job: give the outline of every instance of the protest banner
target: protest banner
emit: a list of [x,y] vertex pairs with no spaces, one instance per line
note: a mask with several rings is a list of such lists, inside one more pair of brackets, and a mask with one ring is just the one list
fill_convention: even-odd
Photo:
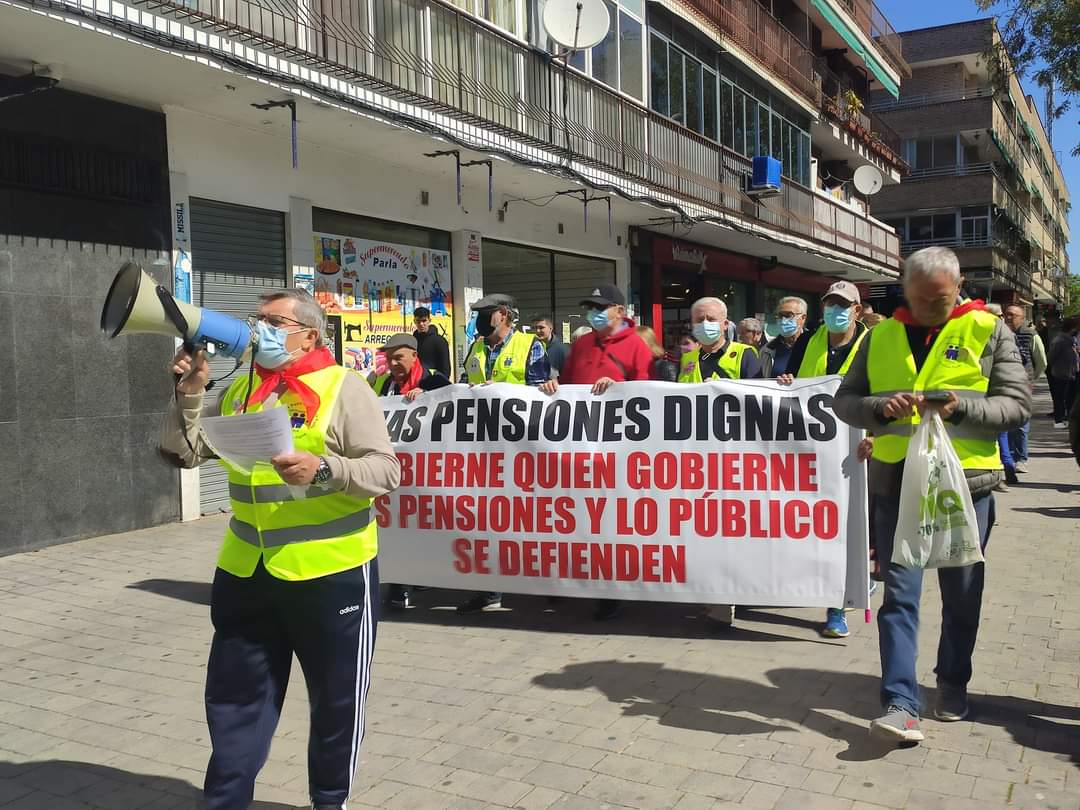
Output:
[[840,377],[825,377],[780,386],[772,381],[717,381],[695,385],[635,382],[614,384],[604,395],[593,395],[587,386],[564,386],[552,397],[522,385],[453,386],[424,394],[412,405],[394,397],[383,400],[388,430],[403,471],[400,488],[374,504],[380,529],[380,574],[382,581],[511,593],[770,606],[867,606],[867,530],[865,466],[853,455],[862,434],[836,419],[831,406]]

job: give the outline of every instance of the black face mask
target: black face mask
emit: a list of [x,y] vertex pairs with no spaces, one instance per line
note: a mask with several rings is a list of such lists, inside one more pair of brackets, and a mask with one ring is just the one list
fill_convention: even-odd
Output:
[[476,331],[480,336],[485,338],[489,336],[495,331],[495,327],[492,323],[490,313],[481,313],[481,315],[477,318]]

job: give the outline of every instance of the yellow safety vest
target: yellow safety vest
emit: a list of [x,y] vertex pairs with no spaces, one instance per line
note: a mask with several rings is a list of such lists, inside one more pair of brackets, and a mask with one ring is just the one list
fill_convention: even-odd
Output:
[[[385,396],[392,380],[392,375],[388,372],[378,376],[374,380],[370,381],[371,386],[378,396]],[[430,376],[436,373],[434,370],[426,369],[426,374]]]
[[[535,336],[519,332],[514,332],[499,353],[490,381],[517,384],[525,384],[527,367],[530,353]],[[481,337],[473,342],[465,362],[465,367],[468,383],[473,384],[487,382],[486,369],[488,350],[486,343]]]
[[[888,396],[899,392],[918,393],[951,391],[961,398],[984,398],[988,388],[989,379],[983,375],[980,360],[998,320],[993,314],[980,310],[973,310],[947,322],[937,334],[921,369],[917,372],[904,325],[892,317],[875,327],[869,345],[867,363],[870,394],[877,396]],[[955,426],[946,420],[945,425],[963,467],[970,469],[1002,469],[996,435],[986,436],[986,429],[972,429],[961,422]],[[905,459],[910,437],[920,419],[917,413],[910,417],[894,420],[875,430],[873,458],[884,463],[899,463]]]
[[[261,557],[268,572],[283,580],[309,580],[360,566],[377,556],[377,529],[370,498],[360,498],[310,485],[298,500],[294,489],[285,483],[270,463],[259,462],[249,473],[222,460],[227,471],[232,512],[217,565],[234,576],[251,577]],[[294,449],[322,456],[326,451],[326,433],[345,378],[350,371],[336,364],[304,375],[302,380],[320,396],[320,407],[311,424],[293,428]],[[233,383],[222,398],[221,413],[226,417],[241,411],[248,392],[246,377]],[[302,413],[304,409],[295,395],[287,391],[276,404]],[[248,414],[262,410],[265,402],[248,406]],[[257,390],[262,381],[256,373],[252,390]]]
[[[729,379],[741,379],[741,365],[744,352],[753,348],[749,345],[732,341],[728,344],[722,356],[718,358],[718,366]],[[701,374],[699,357],[700,349],[695,349],[682,355],[680,362],[680,371],[677,381],[681,383],[699,383],[704,381]],[[721,375],[714,373],[709,379],[724,379]]]
[[[797,378],[806,378],[823,376],[827,374],[828,345],[828,329],[822,325],[811,338],[807,345],[804,356],[797,372]],[[864,328],[861,333],[857,336],[844,362],[837,373],[841,375],[846,374],[863,340],[870,330]]]

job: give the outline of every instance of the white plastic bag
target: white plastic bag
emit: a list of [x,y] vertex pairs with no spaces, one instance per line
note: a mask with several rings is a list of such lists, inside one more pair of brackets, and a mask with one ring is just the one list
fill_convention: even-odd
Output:
[[936,568],[965,566],[984,561],[975,511],[962,466],[939,415],[935,413],[919,423],[909,444],[901,486],[899,515],[893,547],[892,562],[907,568]]

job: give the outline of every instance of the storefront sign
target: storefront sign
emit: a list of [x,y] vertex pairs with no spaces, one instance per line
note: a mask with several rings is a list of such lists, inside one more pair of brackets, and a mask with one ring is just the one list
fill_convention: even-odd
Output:
[[315,233],[313,239],[315,262],[313,293],[328,314],[340,314],[342,363],[365,374],[374,369],[377,350],[396,334],[414,331],[413,315],[419,306],[430,310],[433,328],[452,343],[452,306],[450,298],[450,253],[445,251],[363,239],[355,236]]
[[708,257],[703,251],[680,244],[676,242],[671,242],[671,257],[672,261],[681,262],[698,266],[702,272],[707,270]]
[[521,385],[453,386],[423,394],[412,404],[390,397],[384,403],[387,426],[402,468],[401,487],[374,503],[380,532],[380,573],[384,580],[470,590],[687,602],[795,606],[866,606],[867,596],[866,468],[853,458],[861,434],[838,420],[830,407],[840,378],[829,376],[781,387],[770,381],[718,381],[706,384],[621,383],[599,398],[586,386],[564,385],[553,398]]

